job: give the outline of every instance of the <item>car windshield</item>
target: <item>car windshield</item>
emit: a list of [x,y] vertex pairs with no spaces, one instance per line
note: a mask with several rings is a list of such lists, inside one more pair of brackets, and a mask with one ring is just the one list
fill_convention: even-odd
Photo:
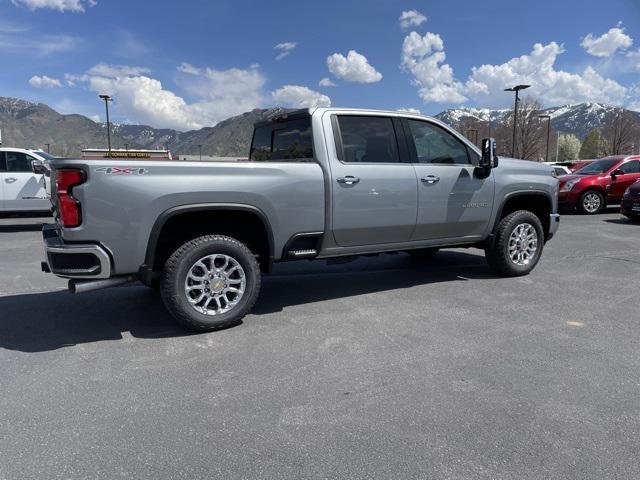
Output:
[[581,175],[588,175],[599,174],[603,173],[607,171],[619,162],[619,159],[602,159],[589,164],[574,172],[574,174]]
[[52,160],[56,158],[56,157],[50,154],[43,151],[35,150],[34,149],[33,153],[46,160]]

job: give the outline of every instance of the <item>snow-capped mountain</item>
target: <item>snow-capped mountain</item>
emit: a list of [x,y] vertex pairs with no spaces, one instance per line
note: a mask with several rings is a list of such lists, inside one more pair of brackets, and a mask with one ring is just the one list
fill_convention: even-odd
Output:
[[[541,113],[550,115],[553,128],[557,131],[564,133],[572,133],[583,139],[593,128],[603,129],[609,117],[617,111],[619,107],[598,103],[582,103],[544,109]],[[447,110],[435,116],[440,120],[455,127],[466,120],[485,122],[491,121],[495,126],[505,120],[512,111],[508,109],[494,110],[488,109],[460,108]],[[628,111],[633,115],[640,121],[640,112]]]

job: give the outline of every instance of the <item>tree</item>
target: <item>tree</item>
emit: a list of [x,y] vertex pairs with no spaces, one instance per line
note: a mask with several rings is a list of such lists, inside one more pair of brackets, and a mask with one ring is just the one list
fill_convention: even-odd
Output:
[[607,155],[609,148],[607,140],[603,136],[599,129],[592,129],[587,135],[581,147],[579,155],[580,159],[596,159],[601,158]]
[[630,152],[634,140],[638,131],[638,122],[630,112],[622,108],[617,108],[612,114],[607,117],[606,121],[606,125],[604,129],[604,134],[609,146],[609,153],[612,155],[622,155]]
[[557,161],[560,162],[575,160],[579,158],[582,144],[578,137],[572,134],[563,134],[558,137],[558,156]]
[[[517,158],[532,160],[539,160],[544,156],[546,147],[546,123],[538,117],[543,109],[541,104],[538,100],[528,97],[520,102],[518,111],[516,141],[515,156]],[[495,137],[499,138],[499,145],[502,141],[505,149],[511,149],[513,129],[513,112],[507,118],[504,124],[504,128],[497,128]]]

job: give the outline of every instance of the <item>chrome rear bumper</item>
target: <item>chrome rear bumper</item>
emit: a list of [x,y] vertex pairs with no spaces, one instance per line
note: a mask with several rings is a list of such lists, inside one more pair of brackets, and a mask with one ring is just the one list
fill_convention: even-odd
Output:
[[[96,244],[75,244],[65,243],[55,225],[45,225],[42,230],[46,262],[46,266],[50,272],[61,277],[77,279],[105,279],[111,277],[111,258],[104,248]],[[46,271],[45,265],[42,269]]]

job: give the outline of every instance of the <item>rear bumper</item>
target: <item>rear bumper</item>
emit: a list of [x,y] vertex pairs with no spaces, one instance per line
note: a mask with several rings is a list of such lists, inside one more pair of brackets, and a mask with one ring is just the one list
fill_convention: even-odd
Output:
[[559,228],[560,224],[560,220],[561,216],[557,213],[552,213],[554,214],[550,214],[550,218],[549,231],[547,237],[547,241],[551,239],[557,232]]
[[51,272],[60,277],[76,279],[104,279],[111,277],[111,260],[107,251],[98,244],[85,244],[65,243],[55,225],[45,225],[42,230],[46,262],[43,266],[43,270]]

